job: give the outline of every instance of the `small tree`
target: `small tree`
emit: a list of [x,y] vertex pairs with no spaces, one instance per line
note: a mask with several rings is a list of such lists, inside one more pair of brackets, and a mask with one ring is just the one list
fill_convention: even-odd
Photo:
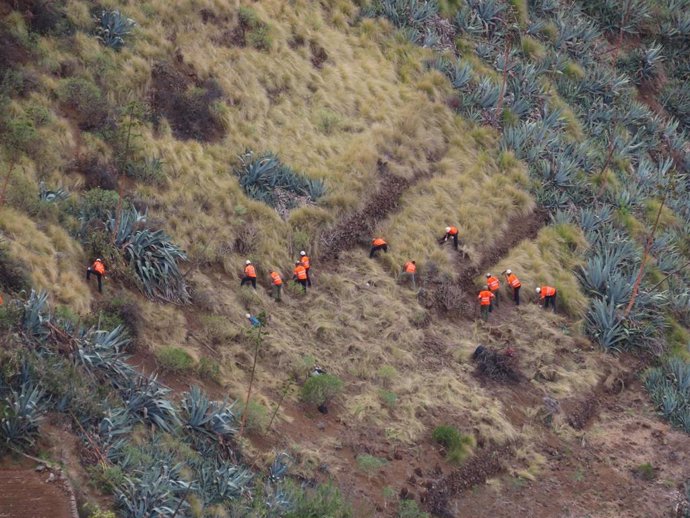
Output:
[[305,403],[317,406],[321,412],[326,413],[328,404],[341,392],[344,383],[336,376],[329,374],[320,374],[309,378],[302,388],[301,398]]

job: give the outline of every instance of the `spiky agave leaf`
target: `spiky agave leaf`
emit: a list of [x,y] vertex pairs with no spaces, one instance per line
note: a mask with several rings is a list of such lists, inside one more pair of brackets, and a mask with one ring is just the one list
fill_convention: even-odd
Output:
[[162,386],[155,377],[140,376],[137,380],[131,382],[130,386],[123,391],[123,398],[130,414],[145,422],[151,422],[163,430],[169,432],[180,424],[176,409],[167,397],[171,390]]
[[200,462],[196,462],[192,465],[196,468],[197,476],[197,483],[199,487],[199,493],[205,504],[226,503],[239,498],[248,488],[248,486],[254,476],[250,471],[240,466],[216,459],[205,459]]
[[618,313],[617,308],[614,304],[600,299],[596,299],[592,301],[589,311],[586,316],[587,330],[589,335],[603,348],[608,351],[620,350],[627,345],[629,338],[629,332],[624,321]]
[[180,477],[181,464],[170,467],[165,466],[155,469],[146,470],[137,477],[126,476],[124,484],[116,489],[116,496],[119,507],[124,511],[129,518],[170,518],[178,507],[184,516],[190,505],[185,501],[181,502],[182,495],[190,488],[190,483],[183,481]]
[[232,411],[232,405],[228,405],[224,402],[218,402],[210,401],[198,386],[194,385],[189,392],[185,393],[182,403],[184,425],[194,431],[208,436],[215,439],[218,436],[227,437],[235,434],[237,430],[236,425],[236,419],[235,415]]
[[50,334],[49,324],[51,319],[47,300],[49,295],[44,291],[35,292],[32,288],[29,298],[24,305],[22,321],[22,327],[28,335],[40,341],[44,341]]

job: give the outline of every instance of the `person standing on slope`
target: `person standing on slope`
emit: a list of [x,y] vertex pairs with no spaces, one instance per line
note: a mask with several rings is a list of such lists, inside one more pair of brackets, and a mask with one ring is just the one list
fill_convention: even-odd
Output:
[[102,293],[102,277],[106,276],[106,271],[104,263],[101,258],[97,258],[90,267],[87,268],[86,273],[86,279],[88,282],[92,274],[96,276],[98,281],[98,289],[99,293]]
[[416,263],[413,259],[412,261],[407,261],[403,266],[403,270],[400,276],[400,280],[405,279],[409,279],[413,290],[416,290]]
[[488,321],[489,314],[491,306],[492,299],[496,296],[490,291],[488,286],[484,286],[484,290],[480,291],[477,297],[479,301],[481,313],[481,317],[485,322]]
[[241,286],[251,283],[252,287],[256,290],[256,269],[252,264],[250,260],[246,260],[245,265],[244,272],[244,276],[241,281]]
[[310,259],[308,255],[307,255],[305,251],[301,251],[300,254],[300,262],[304,267],[306,271],[307,279],[307,286],[310,287],[312,286],[310,275]]
[[388,249],[388,244],[384,239],[380,238],[374,238],[372,241],[372,246],[370,251],[369,258],[373,258],[379,250],[383,250],[384,253],[387,253]]
[[276,302],[281,302],[281,296],[283,281],[281,275],[275,271],[271,271],[270,274],[272,286],[272,294]]
[[495,276],[490,273],[486,273],[486,280],[489,290],[496,296],[493,300],[491,309],[492,311],[494,304],[497,309],[499,307],[499,303],[500,291],[499,292],[500,284],[499,279]]
[[512,290],[513,294],[513,298],[515,305],[520,306],[520,295],[521,282],[513,272],[508,268],[504,273],[506,280],[508,284]]
[[453,226],[447,226],[445,229],[445,234],[439,241],[441,245],[447,241],[452,238],[454,248],[457,252],[458,248],[458,243],[459,231],[457,227]]
[[307,291],[307,273],[305,268],[300,261],[295,263],[295,267],[293,271],[293,279],[302,286],[305,295]]
[[543,306],[545,310],[551,305],[555,313],[556,309],[556,298],[557,292],[556,288],[546,285],[536,288],[536,291],[540,296]]

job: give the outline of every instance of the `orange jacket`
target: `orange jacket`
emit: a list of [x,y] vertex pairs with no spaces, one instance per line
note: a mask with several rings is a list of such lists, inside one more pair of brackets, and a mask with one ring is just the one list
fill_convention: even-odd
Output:
[[521,287],[521,283],[517,277],[514,273],[511,273],[511,274],[507,276],[507,280],[510,286],[515,289]]
[[458,234],[459,232],[457,227],[451,226],[449,232],[447,233],[451,236],[454,236]]
[[275,272],[271,272],[270,275],[272,279],[272,284],[278,286],[282,285],[283,283],[282,279],[279,273]]
[[91,269],[101,275],[105,275],[106,270],[103,262],[98,260],[97,260],[92,264]]
[[372,240],[372,245],[375,246],[382,246],[387,244],[386,241],[381,238],[376,238]]
[[479,292],[478,297],[477,297],[480,302],[481,307],[482,306],[487,306],[491,304],[491,299],[495,297],[495,296],[491,291],[485,290],[483,290]]
[[301,256],[300,261],[304,267],[304,268],[308,270],[310,267],[310,259],[309,257],[305,255],[306,256]]
[[413,262],[409,261],[404,264],[404,272],[409,273],[416,273],[416,266]]
[[554,287],[548,286],[542,286],[541,288],[540,295],[541,299],[552,296],[556,294],[556,290]]
[[4,305],[2,304],[4,303],[2,295],[0,293],[0,305]]
[[487,284],[489,288],[490,291],[494,292],[498,290],[500,286],[499,280],[496,276],[492,276],[487,278]]
[[305,267],[302,265],[298,265],[294,268],[293,272],[295,277],[299,280],[306,280],[307,278],[307,273]]
[[250,264],[251,265],[246,265],[244,270],[245,276],[249,277],[250,278],[256,278],[256,271],[254,266]]

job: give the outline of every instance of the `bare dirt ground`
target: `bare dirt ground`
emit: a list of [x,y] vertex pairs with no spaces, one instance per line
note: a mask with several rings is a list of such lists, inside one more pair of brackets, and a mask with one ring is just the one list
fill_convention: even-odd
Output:
[[73,511],[69,493],[64,486],[65,481],[48,471],[38,472],[30,468],[18,469],[0,469],[0,518],[77,518]]

